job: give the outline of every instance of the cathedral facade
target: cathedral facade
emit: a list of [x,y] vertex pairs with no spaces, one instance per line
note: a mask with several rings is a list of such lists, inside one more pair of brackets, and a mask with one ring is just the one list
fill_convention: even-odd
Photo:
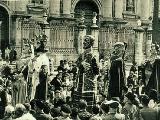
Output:
[[132,62],[134,58],[138,62],[143,61],[143,58],[149,57],[149,53],[151,46],[152,35],[151,34],[153,10],[153,4],[152,0],[0,0],[0,47],[3,54],[7,47],[15,46],[19,57],[23,53],[24,49],[24,45],[28,41],[33,40],[36,45],[38,37],[42,34],[44,34],[48,37],[47,46],[49,50],[49,54],[54,60],[55,64],[58,64],[61,59],[75,60],[79,54],[83,51],[82,44],[84,35],[93,35],[95,38],[95,44],[93,48],[95,52],[95,56],[99,59],[107,59],[109,58],[112,47],[115,42],[126,42],[128,46],[125,58],[125,61]]

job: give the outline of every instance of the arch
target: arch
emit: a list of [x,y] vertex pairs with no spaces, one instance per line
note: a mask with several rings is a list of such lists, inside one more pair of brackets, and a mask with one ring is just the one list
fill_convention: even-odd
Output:
[[5,3],[1,2],[0,3],[0,14],[1,18],[0,16],[0,21],[2,21],[0,30],[1,28],[0,33],[0,37],[1,35],[0,40],[1,48],[0,48],[2,52],[2,57],[4,58],[5,53],[5,49],[9,46],[10,40],[10,28],[11,24],[10,26],[11,22],[11,11],[7,5]]
[[1,2],[0,3],[0,7],[3,7],[7,12],[9,16],[10,17],[12,13],[10,9],[5,3]]
[[[101,13],[102,11],[102,4],[100,0],[88,0],[86,1],[94,2],[97,6],[99,11],[99,15],[103,14]],[[71,13],[74,13],[75,8],[77,4],[79,1],[84,1],[82,0],[73,0],[72,2]]]

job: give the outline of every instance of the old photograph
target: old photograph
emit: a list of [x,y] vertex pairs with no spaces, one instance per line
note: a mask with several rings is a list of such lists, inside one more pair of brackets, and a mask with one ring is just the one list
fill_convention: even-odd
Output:
[[160,0],[0,0],[0,120],[160,120]]

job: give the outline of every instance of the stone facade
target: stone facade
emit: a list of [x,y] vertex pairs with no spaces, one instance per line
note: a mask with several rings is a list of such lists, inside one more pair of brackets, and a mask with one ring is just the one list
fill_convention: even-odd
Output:
[[[126,57],[125,57],[127,61],[132,62],[134,57],[138,56],[142,57],[140,60],[135,58],[135,59],[139,64],[145,57],[149,58],[148,50],[151,43],[151,40],[147,38],[150,36],[150,31],[148,31],[149,25],[151,21],[148,19],[152,17],[153,7],[153,2],[150,0],[1,0],[0,3],[0,20],[2,23],[0,27],[1,35],[1,41],[0,43],[2,52],[8,46],[16,46],[19,56],[23,50],[24,41],[34,39],[36,44],[36,39],[40,34],[44,32],[48,37],[48,41],[49,55],[54,58],[55,64],[58,64],[61,59],[75,60],[82,50],[81,45],[83,38],[86,34],[91,34],[96,37],[95,53],[100,52],[98,58],[103,58],[107,59],[110,53],[113,44],[118,41],[122,41],[127,43],[128,47]],[[138,19],[142,21],[141,29],[142,28],[144,32],[137,32],[136,28]],[[96,26],[93,20],[95,11],[97,14],[96,19]],[[47,21],[45,21],[45,12],[47,15]],[[135,54],[134,53],[139,50],[134,51],[138,49],[141,51]],[[82,17],[82,12],[84,15],[84,20]],[[2,32],[5,28],[6,32]],[[48,24],[45,23],[48,22]]]

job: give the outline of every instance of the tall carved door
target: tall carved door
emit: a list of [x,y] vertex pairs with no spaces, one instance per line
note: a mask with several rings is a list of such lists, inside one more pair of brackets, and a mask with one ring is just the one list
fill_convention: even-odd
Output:
[[6,47],[9,46],[9,16],[7,11],[2,7],[0,7],[0,24],[1,22],[0,27],[0,48],[2,52],[2,57],[4,57]]
[[[82,0],[78,2],[75,8],[74,13],[75,13],[74,16],[76,18],[80,18],[82,11],[85,13],[85,17],[84,15],[85,19],[85,24],[87,28],[87,34],[90,34],[91,33],[90,26],[92,25],[93,13],[93,12],[97,12],[95,13],[99,14],[99,11],[97,6],[93,1],[89,0],[85,1],[87,0],[83,1],[85,0]],[[98,22],[98,15],[97,17],[97,24]]]

